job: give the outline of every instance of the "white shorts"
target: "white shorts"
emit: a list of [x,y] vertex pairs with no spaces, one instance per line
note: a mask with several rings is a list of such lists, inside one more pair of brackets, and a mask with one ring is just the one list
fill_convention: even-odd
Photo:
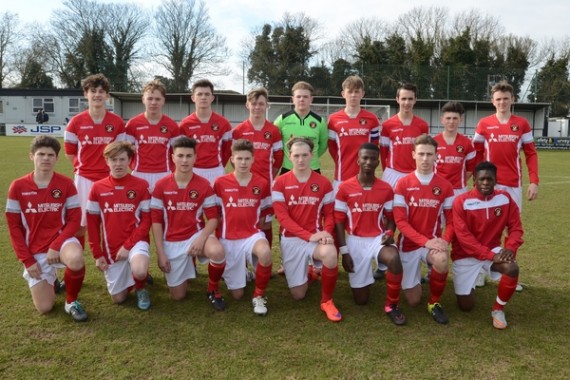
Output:
[[[198,237],[200,233],[196,233],[187,240],[174,242],[164,241],[163,244],[165,253],[170,263],[171,269],[170,273],[165,273],[166,282],[169,287],[175,287],[190,279],[196,278],[196,270],[192,259],[190,255],[188,255],[188,251],[193,241]],[[199,262],[203,264],[209,260],[204,256],[198,257]]]
[[405,176],[410,173],[403,173],[387,167],[384,171],[382,175],[382,180],[388,182],[390,186],[394,189],[399,179],[404,177]]
[[[39,283],[45,279],[50,285],[54,284],[56,277],[56,270],[67,267],[62,263],[48,264],[47,259],[47,253],[39,253],[33,255],[41,270],[40,280],[35,279],[30,276],[26,268],[24,268],[23,277],[28,283],[29,288],[31,288]],[[60,249],[60,252],[67,244],[72,243],[80,244],[79,240],[75,236],[64,241]]]
[[372,261],[376,262],[378,268],[385,271],[387,267],[378,261],[378,256],[379,252],[382,247],[381,243],[383,235],[375,237],[362,237],[350,235],[347,235],[346,239],[346,243],[354,264],[354,273],[348,273],[351,288],[362,288],[374,283],[373,270]]
[[[501,274],[502,273],[491,271],[491,267],[493,263],[491,260],[481,260],[474,258],[465,258],[453,262],[452,265],[454,286],[456,295],[469,295],[475,287],[477,276],[482,271],[489,276],[494,281],[500,280]],[[501,247],[497,247],[492,250],[496,254],[501,251]]]
[[495,187],[497,189],[503,190],[509,193],[509,194],[513,199],[517,205],[519,209],[519,212],[522,213],[522,187],[512,187],[496,184]]
[[107,284],[108,292],[112,295],[118,294],[127,289],[135,284],[130,265],[132,258],[137,255],[144,255],[148,257],[150,256],[149,251],[149,243],[145,241],[138,241],[135,245],[129,252],[128,259],[123,261],[117,261],[110,265],[104,274]]
[[307,282],[308,268],[309,260],[314,260],[314,265],[318,267],[322,267],[322,263],[320,261],[312,259],[319,242],[308,242],[302,239],[295,237],[281,237],[280,246],[281,247],[282,261],[288,286],[290,288],[302,285]]
[[400,251],[400,258],[402,265],[403,269],[402,288],[404,290],[413,288],[421,283],[421,262],[427,263],[427,257],[429,249],[424,247],[408,252]]
[[248,238],[242,239],[220,239],[220,242],[224,248],[226,255],[226,264],[223,277],[229,290],[241,289],[246,286],[246,263],[249,263],[254,269],[257,263],[257,258],[252,254],[253,248],[256,242],[261,239],[266,240],[264,232],[258,232]]
[[134,171],[133,170],[132,175],[142,179],[146,180],[149,185],[149,192],[152,194],[153,191],[157,181],[170,174],[170,172],[152,173]]
[[212,168],[198,168],[194,167],[193,172],[198,175],[205,178],[209,181],[211,186],[213,187],[216,179],[224,175],[225,174],[225,170],[220,164],[220,166]]
[[84,227],[86,226],[86,208],[90,191],[92,186],[94,182],[84,177],[75,174],[74,181],[76,188],[78,192],[78,196],[82,212],[81,221],[81,226]]

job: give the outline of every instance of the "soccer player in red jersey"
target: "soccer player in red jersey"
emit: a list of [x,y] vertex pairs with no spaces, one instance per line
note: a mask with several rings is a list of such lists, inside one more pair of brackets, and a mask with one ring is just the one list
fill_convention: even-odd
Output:
[[448,102],[442,108],[441,122],[444,128],[443,132],[433,137],[438,142],[435,172],[449,181],[453,186],[455,195],[463,193],[467,191],[467,180],[471,177],[475,163],[476,154],[471,140],[466,136],[458,132],[458,129],[463,120],[464,108],[461,103],[455,102]]
[[6,217],[12,245],[18,259],[24,266],[23,276],[28,283],[35,308],[43,315],[52,310],[55,303],[54,283],[56,279],[56,267],[65,268],[64,277],[66,285],[66,300],[64,309],[77,322],[85,321],[89,318],[82,306],[77,300],[85,275],[85,268],[81,244],[75,236],[80,227],[81,213],[77,191],[71,179],[55,172],[55,167],[61,147],[57,139],[50,136],[36,136],[31,145],[30,158],[34,164],[34,171],[13,181],[10,185],[6,207]]
[[[498,293],[491,313],[494,327],[498,329],[506,329],[507,323],[504,312],[504,307],[514,293],[517,285],[519,269],[516,260],[517,249],[523,244],[523,232],[518,206],[506,191],[495,189],[498,168],[492,163],[485,161],[478,164],[475,169],[475,188],[468,192],[458,196],[453,203],[453,220],[455,231],[451,255],[453,262],[454,285],[459,308],[464,311],[471,311],[475,304],[474,288],[477,276],[482,269],[495,280],[499,280]],[[505,227],[508,232],[501,248],[501,241]]]
[[[420,303],[422,290],[420,285],[421,275],[420,267],[422,262],[432,265],[430,276],[430,295],[428,303],[428,311],[437,323],[446,324],[448,320],[439,302],[445,288],[448,274],[448,246],[453,236],[452,214],[451,210],[454,195],[452,186],[448,181],[434,173],[434,169],[437,147],[437,143],[430,135],[424,134],[415,139],[413,157],[416,164],[416,170],[399,180],[396,185],[393,208],[394,217],[399,231],[398,244],[403,270],[402,288],[408,303],[412,306],[416,306]],[[446,221],[445,234],[441,236],[441,217],[444,213]]]
[[335,202],[335,211],[336,231],[342,257],[343,268],[349,273],[349,279],[355,302],[360,305],[367,304],[370,296],[370,286],[374,281],[371,261],[376,261],[377,265],[387,268],[386,278],[388,290],[384,309],[391,321],[397,325],[404,325],[405,317],[398,306],[402,277],[402,266],[397,248],[394,244],[393,233],[395,226],[392,213],[393,190],[387,183],[375,177],[375,171],[380,161],[380,152],[377,144],[369,143],[363,143],[358,151],[358,159],[357,163],[360,169],[357,175],[341,183],[337,192]]
[[196,278],[195,264],[192,258],[196,257],[203,262],[208,261],[208,283],[207,296],[214,310],[221,311],[225,310],[225,302],[219,291],[219,283],[225,268],[225,253],[219,241],[213,234],[218,224],[219,213],[215,201],[215,196],[208,180],[193,173],[193,166],[196,160],[196,140],[181,136],[172,143],[172,158],[175,168],[174,172],[158,181],[153,192],[151,203],[152,229],[157,252],[158,266],[165,275],[171,298],[175,300],[182,300],[187,294],[188,280]]
[[109,99],[110,83],[103,74],[95,74],[87,77],[82,81],[84,96],[88,102],[88,109],[76,115],[69,121],[64,134],[64,147],[66,156],[72,163],[74,167],[75,177],[74,181],[77,189],[82,210],[81,228],[77,236],[84,247],[84,240],[86,221],[86,207],[89,193],[93,183],[108,176],[110,171],[103,157],[103,152],[106,146],[114,140],[125,140],[125,124],[120,116],[106,110],[105,103]]
[[[232,135],[234,140],[244,138],[253,142],[254,148],[254,158],[251,172],[262,176],[271,185],[275,177],[278,173],[283,161],[283,147],[282,138],[278,128],[273,124],[267,120],[265,116],[268,105],[268,93],[266,89],[262,88],[251,90],[247,95],[247,99],[246,106],[249,111],[249,118],[234,128]],[[265,230],[263,230],[270,246],[272,246],[273,234],[270,222]]]
[[398,180],[416,169],[414,160],[412,156],[415,138],[423,134],[429,134],[429,127],[426,121],[414,115],[413,110],[416,101],[417,89],[415,85],[411,84],[404,84],[397,89],[396,100],[399,106],[399,112],[395,115],[382,123],[380,136],[381,158],[383,173],[382,179],[390,184],[394,188]]
[[299,300],[305,298],[308,288],[308,262],[311,257],[315,260],[315,265],[322,264],[321,310],[325,313],[328,319],[334,322],[340,321],[343,317],[334,304],[332,297],[338,277],[338,259],[333,237],[334,221],[334,198],[332,185],[328,179],[312,170],[310,164],[313,154],[313,144],[310,139],[303,137],[294,137],[287,144],[289,158],[293,165],[293,170],[277,177],[273,186],[272,195],[274,212],[280,224],[281,246],[282,258],[288,285],[294,299]]
[[150,207],[150,195],[148,191],[148,184],[145,180],[132,176],[129,172],[129,166],[134,153],[134,146],[128,141],[117,141],[108,145],[103,152],[104,157],[110,170],[110,176],[94,183],[91,189],[87,206],[87,224],[90,247],[98,269],[104,272],[108,290],[114,303],[121,304],[126,300],[129,292],[134,285],[137,295],[137,306],[142,310],[147,310],[151,304],[148,291],[145,287],[148,273],[149,255],[149,231],[151,226]]
[[214,185],[214,192],[216,196],[216,202],[221,212],[221,221],[218,228],[218,235],[226,253],[226,267],[223,276],[230,293],[236,299],[243,298],[246,279],[246,267],[247,263],[255,267],[255,288],[252,299],[253,312],[257,315],[266,315],[267,311],[265,291],[271,277],[272,263],[271,248],[261,228],[271,223],[272,206],[270,184],[265,178],[251,171],[254,160],[254,144],[250,141],[243,139],[239,139],[233,142],[231,160],[234,171],[217,179]]
[[163,113],[162,109],[165,103],[166,89],[163,83],[158,80],[153,80],[146,84],[143,90],[142,101],[145,107],[145,111],[129,120],[126,125],[126,139],[136,146],[136,152],[131,164],[132,175],[146,180],[149,184],[151,194],[157,181],[161,178],[171,173],[172,169],[171,155],[172,153],[171,144],[180,133],[180,129],[175,121]]
[[216,178],[217,178],[225,173],[225,167],[228,161],[231,151],[232,136],[231,132],[232,128],[228,120],[221,115],[213,111],[212,104],[215,98],[214,93],[214,85],[208,80],[199,80],[193,84],[192,89],[191,98],[196,107],[195,112],[183,119],[179,124],[182,134],[194,139],[197,141],[196,154],[197,158],[193,172],[208,179],[212,187]]
[[359,173],[359,168],[357,164],[358,156],[358,150],[355,148],[367,142],[372,142],[378,145],[379,133],[379,122],[376,115],[368,111],[361,108],[361,101],[365,94],[363,80],[357,75],[347,77],[342,85],[342,95],[345,100],[346,104],[344,109],[330,115],[328,122],[328,149],[335,165],[333,188],[336,190],[341,182],[353,177]]

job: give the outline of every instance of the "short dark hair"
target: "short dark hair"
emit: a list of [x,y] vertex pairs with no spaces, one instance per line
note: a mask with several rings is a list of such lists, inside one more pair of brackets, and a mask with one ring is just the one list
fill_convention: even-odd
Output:
[[411,91],[414,93],[414,97],[418,98],[417,97],[417,86],[411,83],[402,83],[397,90],[396,98],[399,98],[400,92],[402,90],[406,90]]
[[247,151],[251,153],[253,156],[254,152],[254,146],[252,142],[248,140],[244,139],[237,139],[232,143],[232,147],[231,148],[232,154],[236,152],[243,151]]
[[207,79],[202,79],[193,83],[191,90],[192,94],[194,94],[196,88],[201,87],[209,87],[213,95],[214,91],[214,86],[212,82]]
[[297,136],[290,139],[289,139],[286,145],[289,152],[291,151],[291,148],[294,144],[299,143],[304,143],[308,145],[311,151],[312,152],[314,148],[314,144],[312,140],[306,137],[302,136]]
[[415,152],[415,147],[419,145],[430,145],[434,146],[437,151],[438,144],[436,140],[432,137],[429,135],[424,133],[416,138],[414,141],[414,150]]
[[362,150],[371,150],[380,153],[380,150],[377,144],[366,142],[361,145],[359,149],[359,153]]
[[30,147],[30,151],[33,155],[39,149],[44,147],[48,148],[52,148],[56,154],[57,157],[61,149],[61,145],[59,141],[55,137],[46,135],[37,135],[32,141]]
[[101,86],[103,90],[108,94],[110,90],[110,84],[108,80],[104,75],[99,73],[100,74],[96,74],[90,75],[83,79],[81,83],[83,91],[86,92],[92,88],[94,89]]
[[180,136],[175,139],[171,145],[173,151],[177,148],[189,148],[194,149],[195,152],[197,143],[195,139],[187,137],[188,136]]
[[441,112],[442,114],[448,112],[453,113],[457,113],[461,115],[465,114],[465,110],[462,104],[458,102],[451,101],[449,102],[448,102],[442,107]]
[[479,163],[475,166],[474,172],[474,176],[476,177],[480,171],[491,171],[496,179],[497,169],[496,165],[489,161],[483,161]]
[[493,96],[495,92],[507,92],[512,93],[510,94],[514,96],[514,90],[513,86],[509,84],[506,80],[502,80],[492,86],[491,91],[491,97]]

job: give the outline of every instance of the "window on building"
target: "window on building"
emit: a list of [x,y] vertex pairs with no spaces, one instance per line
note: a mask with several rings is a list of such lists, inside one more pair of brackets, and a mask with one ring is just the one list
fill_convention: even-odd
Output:
[[33,110],[32,110],[34,114],[38,112],[39,110],[43,108],[44,112],[49,113],[53,113],[54,111],[54,99],[52,98],[34,98],[33,101]]
[[0,114],[4,113],[3,112],[3,100],[0,100]]
[[74,115],[87,109],[88,108],[88,104],[87,99],[83,98],[70,98],[69,101],[69,106],[68,111],[70,115]]

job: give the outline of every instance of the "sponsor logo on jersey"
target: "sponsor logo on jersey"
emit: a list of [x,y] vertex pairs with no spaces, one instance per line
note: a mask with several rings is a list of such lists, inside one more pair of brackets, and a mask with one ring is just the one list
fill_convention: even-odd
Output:
[[501,142],[515,143],[519,140],[519,136],[517,135],[499,135],[498,137],[498,141]]
[[494,209],[494,212],[495,216],[499,217],[500,216],[502,215],[502,209],[498,207]]
[[441,194],[441,188],[437,186],[436,186],[432,188],[432,193],[437,196]]
[[60,199],[62,196],[62,191],[59,189],[54,189],[51,194],[54,199]]
[[318,184],[315,183],[310,185],[310,188],[312,192],[318,192],[320,188]]
[[461,145],[459,145],[456,147],[456,151],[459,153],[463,153],[465,151],[465,147]]
[[260,189],[260,188],[256,186],[255,185],[252,189],[253,194],[255,195],[259,195],[261,190]]
[[197,199],[199,195],[199,192],[196,190],[191,190],[189,193],[189,197],[192,199]]
[[132,199],[131,200],[135,198],[136,196],[136,191],[132,190],[128,190],[126,194],[128,199]]
[[211,125],[211,129],[214,131],[218,131],[220,128],[218,124],[215,123]]
[[309,196],[300,196],[300,197],[296,199],[294,195],[291,195],[288,205],[315,205],[319,203],[320,202],[320,198],[319,197]]
[[[199,142],[206,143],[216,143],[217,141],[216,136],[214,135],[204,135],[200,136]],[[195,138],[196,139],[197,139],[196,135]]]
[[37,213],[54,212],[59,212],[61,209],[63,205],[60,203],[53,203],[48,202],[44,203],[39,203],[37,206]]
[[268,131],[264,133],[264,138],[267,140],[271,140],[272,138],[272,133]]
[[135,205],[131,203],[114,203],[112,208],[110,207],[108,203],[105,203],[104,213],[111,212],[117,213],[120,212],[126,212],[131,213],[129,212],[134,212],[135,208]]
[[411,207],[433,208],[438,208],[441,202],[439,200],[435,199],[424,198],[420,198],[417,200],[412,196],[407,204]]
[[105,126],[105,131],[108,133],[112,133],[114,130],[115,129],[113,125],[109,124]]

